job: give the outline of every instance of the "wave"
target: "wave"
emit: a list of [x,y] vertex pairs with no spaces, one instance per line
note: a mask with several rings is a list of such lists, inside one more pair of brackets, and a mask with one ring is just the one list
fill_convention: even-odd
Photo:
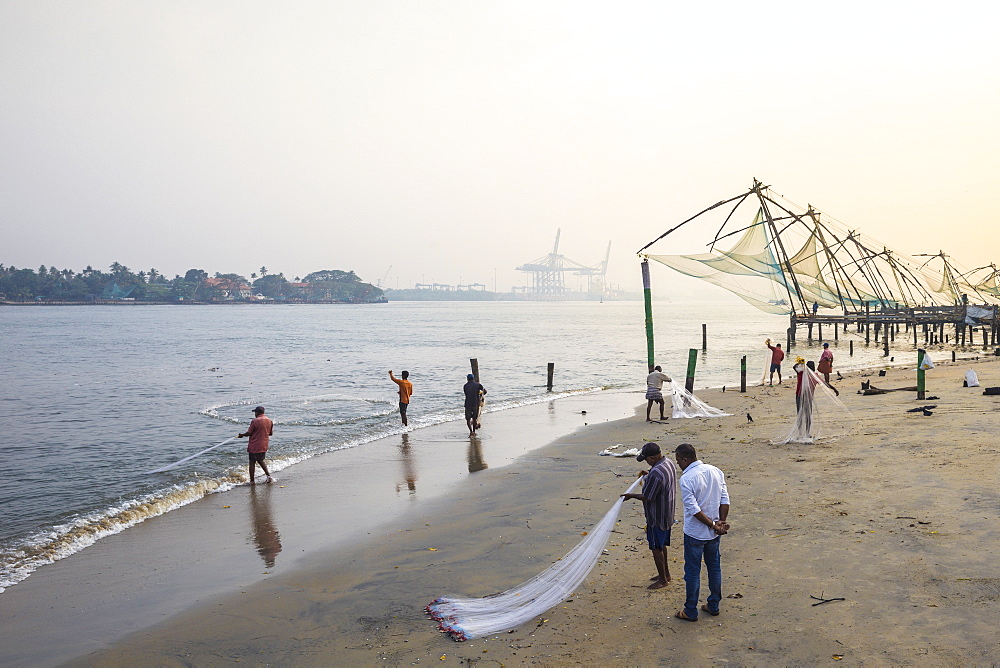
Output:
[[[15,546],[0,546],[0,592],[24,580],[40,567],[65,558],[92,545],[102,538],[119,533],[146,520],[182,507],[212,494],[227,491],[248,482],[246,467],[242,465],[228,467],[218,475],[177,482],[162,489],[91,512],[22,539]],[[268,460],[271,472],[278,472],[319,455],[357,447],[391,436],[449,422],[464,420],[463,410],[458,409],[431,413],[412,420],[410,426],[380,424],[377,428],[336,443],[310,441],[297,444],[297,451],[282,453]],[[598,393],[607,388],[589,387],[499,400],[487,403],[487,412],[498,412],[574,396]],[[340,395],[320,395],[306,398],[286,397],[286,401],[362,401],[372,404],[389,403],[380,399],[362,399]],[[208,407],[198,412],[204,416],[230,421],[214,412],[221,408],[256,405],[264,402],[255,398]],[[389,411],[354,417],[351,422],[389,415]],[[305,426],[334,426],[341,423],[301,423]],[[269,397],[270,404],[276,405],[276,398]],[[275,424],[298,424],[293,421]]]

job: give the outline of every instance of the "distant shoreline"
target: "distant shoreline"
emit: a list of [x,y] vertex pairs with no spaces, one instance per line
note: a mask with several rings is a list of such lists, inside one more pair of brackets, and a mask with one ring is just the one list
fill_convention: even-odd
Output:
[[160,306],[164,305],[173,306],[223,306],[246,305],[279,305],[283,306],[325,304],[352,305],[389,303],[387,300],[356,302],[330,301],[220,301],[216,302],[196,301],[133,301],[111,300],[95,300],[91,301],[0,301],[0,306],[102,306],[106,305],[117,306]]

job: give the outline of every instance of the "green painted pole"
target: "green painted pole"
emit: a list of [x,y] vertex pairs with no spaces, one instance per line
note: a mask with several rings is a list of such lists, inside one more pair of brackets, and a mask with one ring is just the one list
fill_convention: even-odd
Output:
[[648,372],[652,372],[655,365],[654,345],[650,277],[648,260],[644,260],[641,264],[642,278],[644,294],[645,316],[645,325],[647,345],[647,354]]
[[922,367],[924,359],[926,353],[924,349],[918,349],[917,372],[917,400],[925,400],[925,371]]
[[697,349],[689,349],[689,355],[686,378],[685,387],[689,393],[693,393],[694,385],[694,380],[698,353]]
[[747,361],[747,357],[745,354],[741,359],[741,387],[740,392],[745,394],[746,390]]

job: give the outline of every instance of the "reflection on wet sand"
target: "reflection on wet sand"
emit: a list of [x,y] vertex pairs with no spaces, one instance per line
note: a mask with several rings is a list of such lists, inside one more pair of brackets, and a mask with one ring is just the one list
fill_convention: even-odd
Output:
[[[400,450],[405,485],[408,490],[410,495],[415,495],[417,476],[412,452],[410,446],[408,432],[401,434]],[[402,483],[397,483],[395,488],[397,493],[401,492]]]
[[481,440],[476,436],[470,436],[470,442],[467,453],[468,463],[468,471],[472,473],[486,469],[488,466],[483,457],[482,446]]
[[259,488],[255,486],[250,487],[252,535],[253,541],[266,566],[270,568],[274,566],[276,557],[282,548],[279,534],[274,524],[271,508],[270,496],[271,492],[270,486]]

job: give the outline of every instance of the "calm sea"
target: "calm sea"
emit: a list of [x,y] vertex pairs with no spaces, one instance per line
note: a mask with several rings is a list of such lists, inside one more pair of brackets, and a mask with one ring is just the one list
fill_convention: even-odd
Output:
[[[409,370],[415,389],[410,411],[410,429],[463,419],[461,388],[473,357],[479,360],[481,380],[489,390],[489,411],[504,410],[553,398],[545,389],[547,362],[555,363],[555,397],[642,385],[647,371],[642,302],[400,302],[379,305],[113,306],[0,307],[0,425],[4,470],[0,486],[0,591],[28,577],[36,568],[86,548],[96,540],[205,496],[245,482],[245,440],[229,443],[165,473],[146,473],[221,442],[244,430],[254,405],[264,404],[276,427],[269,458],[276,472],[312,456],[336,457],[338,450],[361,446],[401,430],[394,386],[386,372]],[[739,384],[739,357],[748,354],[749,382],[759,379],[769,356],[761,340],[781,337],[788,321],[740,303],[706,305],[659,303],[654,306],[657,360],[669,374],[684,377],[688,348],[701,348],[701,323],[708,324],[709,350],[700,353],[697,387]],[[881,351],[856,346],[856,356],[848,359],[844,335],[836,348],[840,369],[877,361]]]

